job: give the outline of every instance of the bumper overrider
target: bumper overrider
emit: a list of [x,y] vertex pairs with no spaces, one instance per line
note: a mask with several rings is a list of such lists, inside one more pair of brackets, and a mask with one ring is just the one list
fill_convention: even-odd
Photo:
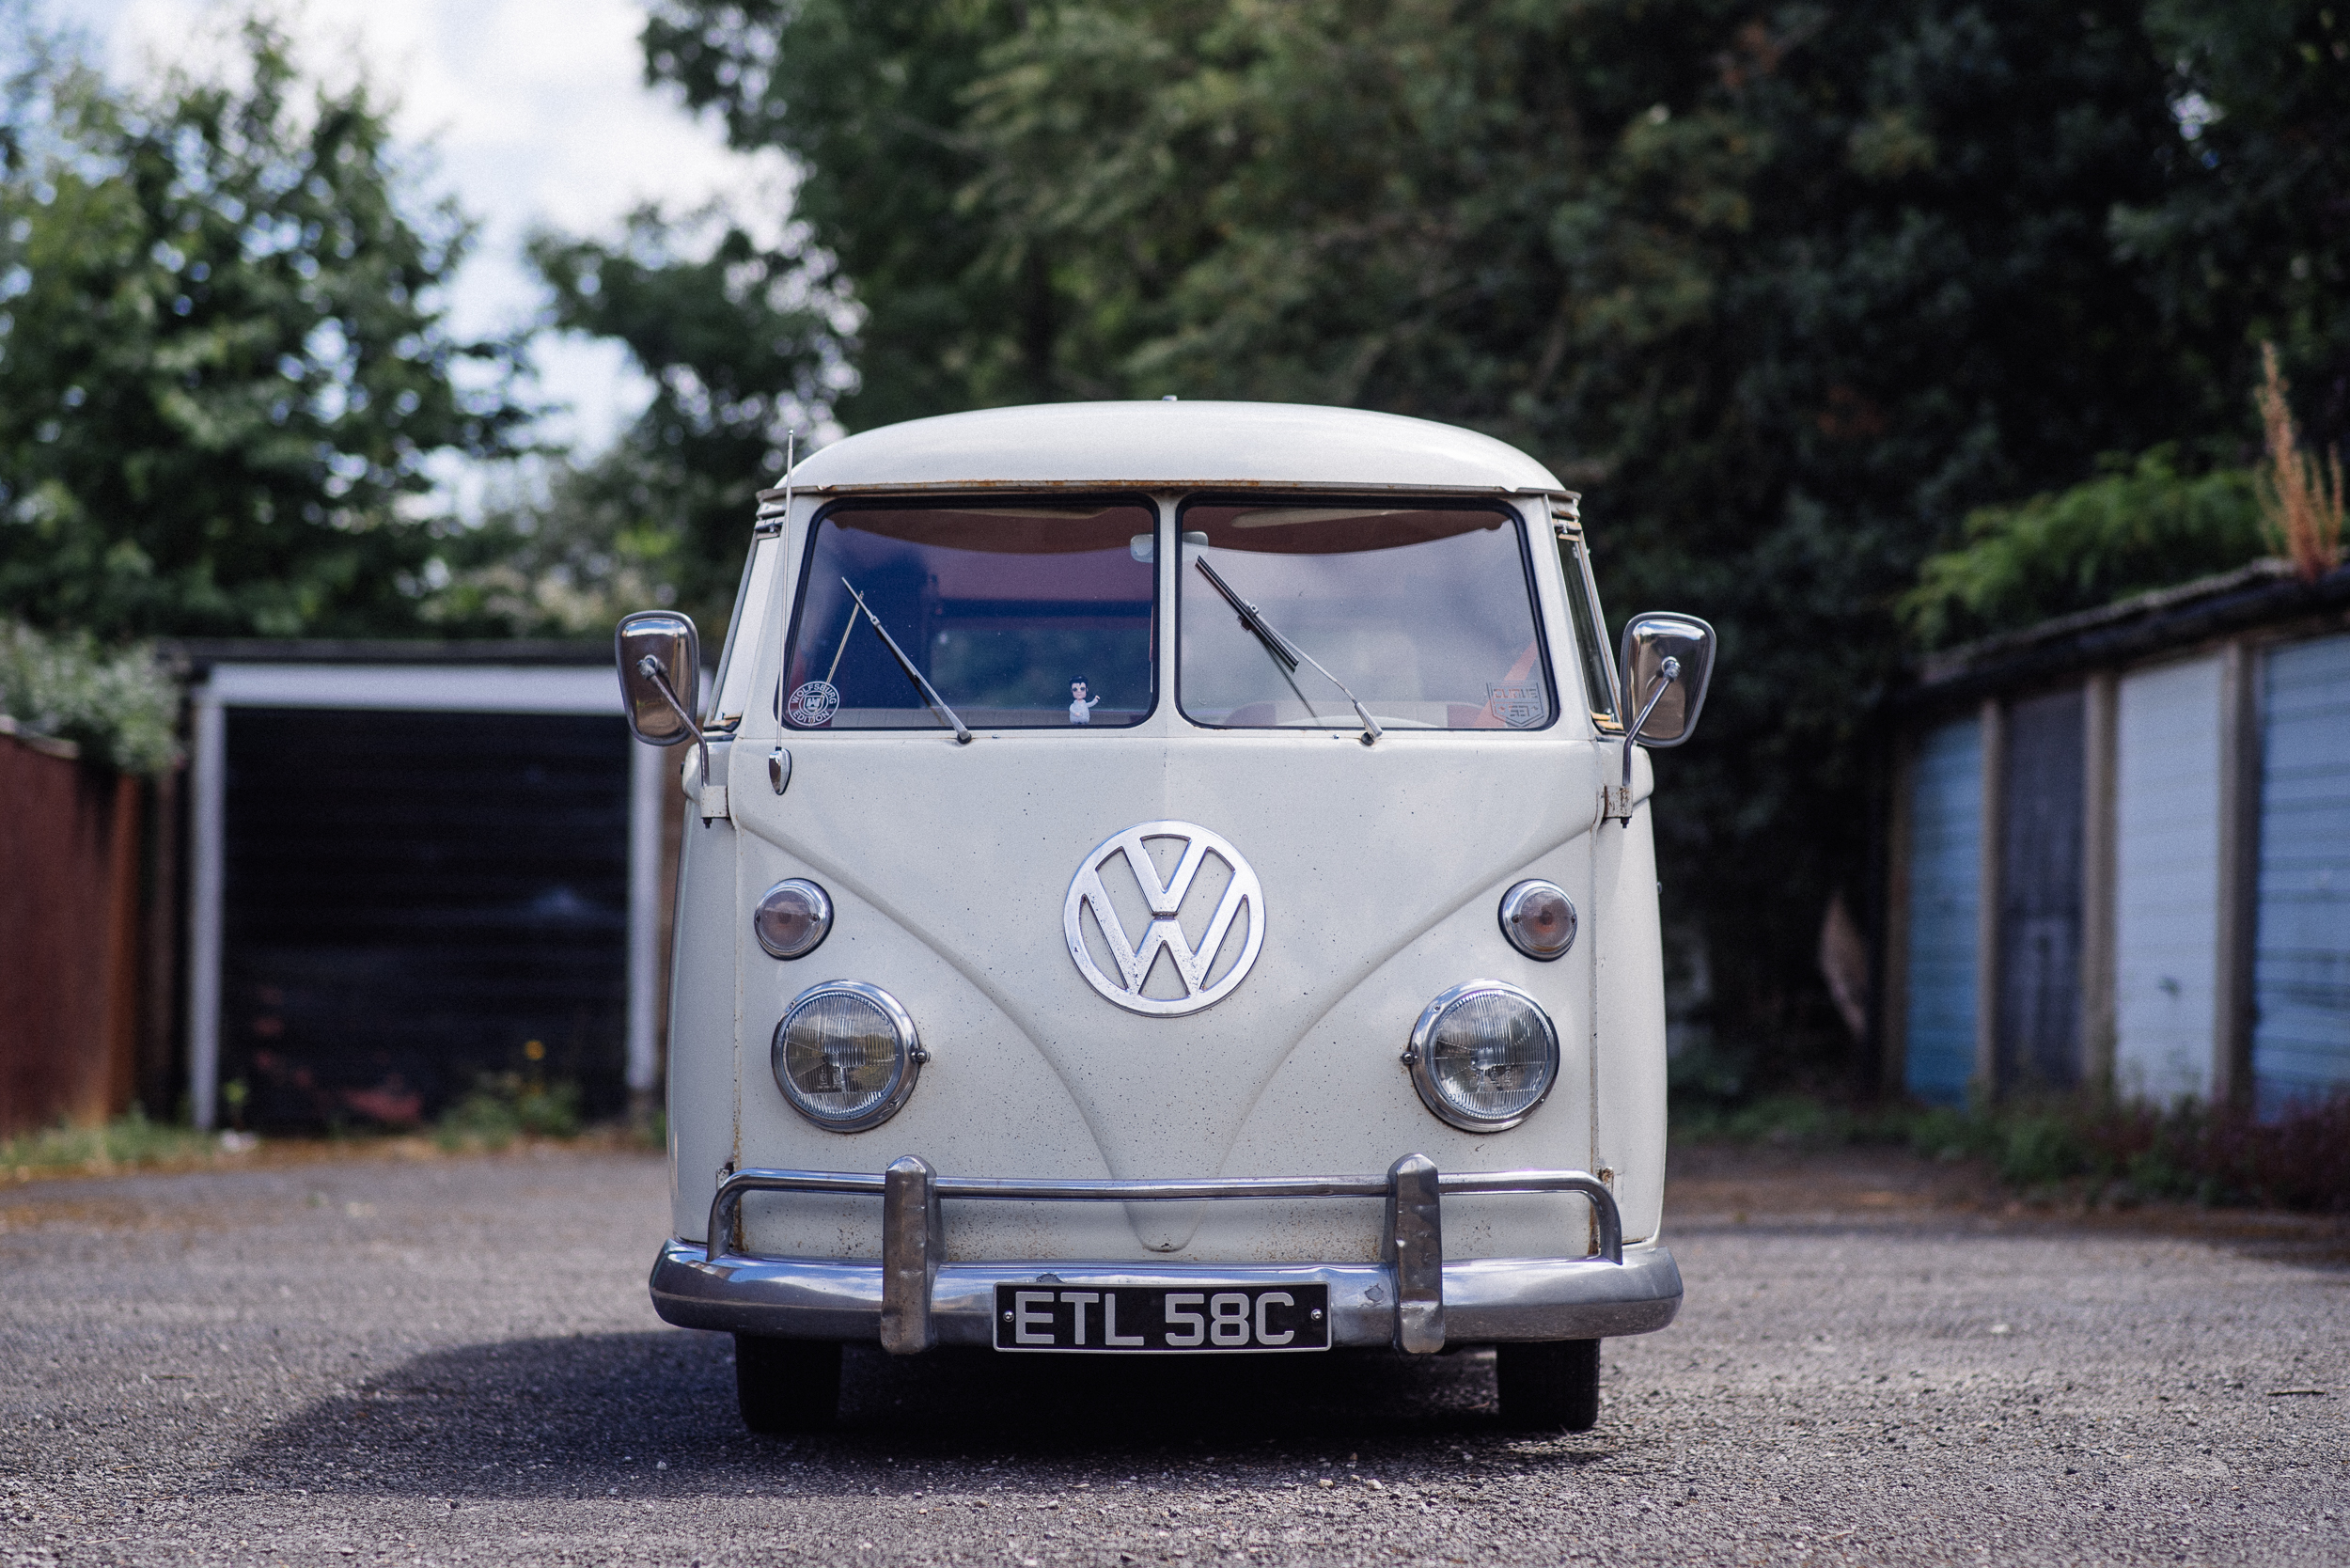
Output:
[[[943,1177],[916,1156],[900,1158],[880,1174],[760,1168],[740,1169],[721,1183],[709,1213],[708,1245],[671,1239],[654,1262],[650,1292],[660,1317],[678,1326],[779,1337],[878,1342],[893,1354],[916,1354],[940,1344],[991,1345],[996,1285],[1182,1287],[1196,1283],[1327,1286],[1332,1344],[1433,1354],[1451,1343],[1598,1339],[1661,1330],[1676,1317],[1684,1289],[1671,1253],[1657,1244],[1624,1249],[1616,1200],[1600,1180],[1579,1170],[1441,1173],[1424,1154],[1399,1158],[1386,1175],[1163,1182]],[[1252,1200],[1379,1197],[1386,1205],[1379,1263],[947,1262],[941,1209],[947,1200],[1051,1201]],[[1444,1261],[1441,1237],[1444,1196],[1576,1192],[1590,1200],[1597,1250],[1583,1256]],[[876,1197],[883,1204],[883,1260],[877,1263],[747,1255],[732,1249],[740,1203],[751,1191]]]

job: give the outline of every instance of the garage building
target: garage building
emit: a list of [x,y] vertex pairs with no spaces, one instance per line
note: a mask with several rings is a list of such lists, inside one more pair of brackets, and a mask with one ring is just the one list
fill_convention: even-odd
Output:
[[2350,1088],[2350,568],[2308,584],[2270,562],[1959,649],[1931,660],[1904,707],[1897,745],[1881,1018],[1888,1085],[1932,1103],[1956,1104],[1969,1095],[2109,1084],[2122,1095],[2166,1103],[2184,1097],[2253,1105],[2264,1112]]
[[668,759],[628,739],[608,645],[241,642],[180,644],[191,670],[185,985],[190,1098],[196,1122],[281,1128],[409,1123],[433,1116],[492,1074],[577,1087],[591,1120],[649,1106],[658,1085],[666,909],[664,847],[682,806]]

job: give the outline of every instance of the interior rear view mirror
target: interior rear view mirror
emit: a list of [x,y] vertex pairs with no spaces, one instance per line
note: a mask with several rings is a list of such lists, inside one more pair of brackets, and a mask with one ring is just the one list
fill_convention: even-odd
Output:
[[1630,738],[1648,747],[1668,747],[1680,745],[1693,732],[1708,689],[1716,636],[1709,623],[1685,615],[1653,612],[1635,616],[1624,625],[1620,656],[1622,688],[1634,719]]

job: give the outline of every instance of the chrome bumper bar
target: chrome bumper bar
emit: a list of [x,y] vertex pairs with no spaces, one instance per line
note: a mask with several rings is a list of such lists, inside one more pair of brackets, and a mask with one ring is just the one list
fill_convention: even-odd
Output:
[[[1400,1158],[1385,1177],[1265,1178],[1191,1182],[942,1177],[917,1156],[901,1157],[881,1174],[750,1168],[729,1175],[713,1197],[705,1246],[672,1240],[656,1262],[650,1289],[662,1318],[683,1326],[812,1338],[874,1339],[894,1354],[915,1354],[940,1343],[993,1343],[994,1286],[998,1283],[1181,1285],[1195,1281],[1319,1281],[1329,1286],[1334,1344],[1383,1345],[1430,1355],[1452,1341],[1589,1339],[1651,1331],[1672,1321],[1683,1294],[1677,1266],[1663,1247],[1643,1247],[1627,1262],[1614,1196],[1594,1176],[1573,1170],[1442,1174],[1423,1154]],[[1358,1264],[1084,1263],[946,1263],[942,1211],[945,1200],[1113,1201],[1319,1199],[1383,1199],[1386,1208],[1381,1262]],[[1576,1192],[1590,1200],[1599,1247],[1588,1257],[1444,1261],[1440,1228],[1444,1195]],[[742,1198],[752,1191],[880,1197],[884,1207],[881,1264],[750,1256],[732,1249]]]

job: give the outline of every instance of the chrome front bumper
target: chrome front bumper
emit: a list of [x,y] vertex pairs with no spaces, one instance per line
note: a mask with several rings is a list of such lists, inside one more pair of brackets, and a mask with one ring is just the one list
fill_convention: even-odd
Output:
[[[916,1157],[900,1158],[882,1175],[752,1168],[734,1173],[719,1188],[710,1212],[708,1246],[673,1239],[663,1247],[650,1280],[653,1304],[664,1320],[681,1326],[793,1338],[876,1341],[892,1353],[914,1354],[939,1344],[992,1345],[995,1285],[1045,1283],[1064,1286],[1319,1283],[1328,1286],[1334,1344],[1434,1353],[1449,1342],[1590,1339],[1650,1332],[1671,1323],[1684,1287],[1669,1251],[1654,1244],[1624,1251],[1616,1202],[1605,1185],[1586,1172],[1543,1170],[1441,1174],[1424,1155],[1400,1158],[1385,1177],[1284,1178],[1200,1182],[944,1178]],[[1386,1202],[1380,1263],[946,1262],[941,1213],[945,1200],[1129,1201],[1378,1198]],[[1590,1200],[1599,1247],[1587,1257],[1443,1260],[1441,1236],[1442,1196],[1470,1195],[1576,1192]],[[883,1261],[877,1263],[748,1256],[732,1249],[741,1198],[752,1191],[870,1196],[883,1200]]]

